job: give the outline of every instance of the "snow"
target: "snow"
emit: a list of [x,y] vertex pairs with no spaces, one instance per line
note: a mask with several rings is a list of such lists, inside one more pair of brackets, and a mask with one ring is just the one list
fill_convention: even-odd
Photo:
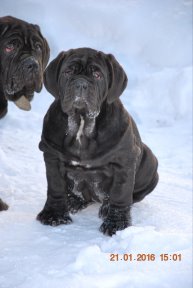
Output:
[[[79,47],[91,47],[114,55],[123,66],[128,75],[129,83],[122,97],[123,102],[136,121],[143,140],[152,149],[159,159],[159,169],[160,179],[159,184],[153,192],[141,202],[134,204],[132,210],[133,226],[119,232],[111,238],[101,234],[98,229],[101,223],[98,214],[99,205],[95,204],[73,216],[73,224],[54,227],[43,226],[34,219],[43,206],[46,198],[46,185],[45,170],[42,153],[38,150],[43,118],[53,99],[44,88],[41,94],[37,94],[32,104],[32,112],[23,112],[10,102],[8,115],[0,121],[0,196],[10,205],[9,210],[0,214],[0,288],[84,288],[116,288],[130,287],[135,288],[171,288],[192,287],[192,108],[192,0],[164,0],[160,1],[146,0],[105,0],[101,1],[85,0],[74,1],[66,0],[51,1],[29,0],[1,0],[0,16],[9,14],[40,25],[51,46],[51,60],[62,50]],[[123,259],[123,254],[132,254],[136,260],[138,254],[155,254],[155,261],[110,261],[110,256],[113,252]],[[161,261],[160,254],[181,254],[182,261]]]

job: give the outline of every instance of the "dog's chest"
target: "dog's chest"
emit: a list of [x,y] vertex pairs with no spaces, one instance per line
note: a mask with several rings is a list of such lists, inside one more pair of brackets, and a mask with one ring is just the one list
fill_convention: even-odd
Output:
[[[80,148],[81,146],[81,140],[84,135],[84,131],[85,121],[83,117],[84,116],[80,116],[81,120],[80,119],[80,124],[78,130],[76,134],[76,141],[78,141]],[[72,123],[69,123],[69,127],[70,125]],[[68,128],[71,129],[71,127]]]
[[104,194],[102,183],[103,176],[99,173],[96,171],[89,171],[89,169],[80,169],[82,168],[76,166],[76,163],[73,163],[74,167],[75,168],[67,172],[67,176],[72,182],[73,189],[72,192],[77,195],[82,197],[86,202],[90,202],[94,201],[101,202],[103,198]]
[[96,142],[94,138],[93,137],[94,125],[94,121],[89,121],[85,119],[84,118],[84,117],[80,115],[80,119],[78,122],[73,118],[69,118],[68,121],[68,129],[65,137],[64,138],[64,147],[63,149],[65,154],[68,153],[72,156],[72,160],[79,161],[88,159],[92,158],[92,156],[96,150]]
[[97,145],[92,133],[93,133],[94,123],[92,122],[87,122],[81,115],[80,117],[79,125],[73,121],[68,121],[68,127],[70,132],[74,131],[72,140],[66,146],[72,157],[68,160],[67,177],[72,181],[73,185],[73,193],[84,198],[87,202],[96,201],[101,201],[104,195],[103,186],[102,184],[104,179],[104,176],[101,168],[95,168],[95,157],[97,153]]

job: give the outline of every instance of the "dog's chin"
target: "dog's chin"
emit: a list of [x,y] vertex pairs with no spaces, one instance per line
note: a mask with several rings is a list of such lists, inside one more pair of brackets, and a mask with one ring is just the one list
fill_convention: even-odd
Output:
[[97,110],[91,111],[93,110],[86,108],[88,107],[78,107],[75,105],[74,105],[71,107],[67,109],[67,107],[62,105],[62,111],[69,116],[74,116],[74,115],[78,116],[79,115],[83,117],[84,118],[90,119],[94,119],[99,115],[100,111],[95,111]]
[[34,92],[27,92],[27,94],[25,89],[23,89],[17,92],[13,92],[13,94],[11,94],[5,93],[5,98],[9,101],[15,102],[16,101],[23,96],[29,101],[33,101],[32,100],[34,96]]
[[42,83],[41,81],[37,81],[28,84],[24,86],[19,86],[18,84],[17,88],[13,89],[12,89],[8,87],[4,89],[5,97],[8,100],[13,102],[17,100],[22,96],[26,97],[27,100],[30,101],[33,99],[34,93],[35,92],[39,93],[42,89]]
[[17,101],[20,97],[24,96],[28,101],[31,101],[33,99],[34,95],[34,94],[33,90],[29,90],[25,89],[25,87],[19,91],[12,91],[10,94],[10,91],[5,91],[5,95],[6,99],[13,102]]

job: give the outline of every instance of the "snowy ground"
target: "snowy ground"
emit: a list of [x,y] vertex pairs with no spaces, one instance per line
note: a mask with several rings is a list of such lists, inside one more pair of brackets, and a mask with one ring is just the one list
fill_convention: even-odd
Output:
[[[53,228],[42,225],[34,219],[45,203],[46,191],[45,171],[42,154],[38,149],[43,117],[53,99],[45,90],[36,96],[32,104],[33,110],[29,113],[18,110],[13,104],[9,104],[9,113],[0,123],[0,195],[10,206],[9,210],[0,214],[0,288],[99,288],[121,288],[126,287],[171,288],[192,287],[192,126],[191,122],[192,112],[192,78],[191,29],[192,13],[190,0],[167,0],[160,1],[146,0],[112,0],[98,1],[86,0],[72,1],[68,0],[48,1],[1,0],[0,16],[10,14],[41,25],[44,34],[50,43],[53,58],[61,50],[66,50],[70,48],[87,46],[113,53],[125,68],[129,78],[128,86],[122,97],[124,104],[135,119],[144,142],[149,145],[159,159],[160,182],[156,189],[143,202],[135,204],[132,209],[133,226],[118,233],[111,238],[103,235],[98,231],[101,221],[97,216],[99,205],[95,204],[77,215],[73,215],[74,224]],[[122,254],[132,254],[133,259],[137,259],[137,254],[155,254],[155,261],[140,261],[124,261]],[[161,261],[160,254],[181,254],[181,261]],[[119,261],[109,261],[112,253],[119,255]]]

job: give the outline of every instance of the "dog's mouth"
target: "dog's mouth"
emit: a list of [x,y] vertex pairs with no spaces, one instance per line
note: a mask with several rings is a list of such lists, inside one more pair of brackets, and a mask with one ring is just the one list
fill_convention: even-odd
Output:
[[31,109],[31,104],[30,102],[33,98],[34,94],[33,90],[29,90],[24,87],[23,89],[18,92],[13,92],[9,90],[5,90],[6,93],[5,94],[7,100],[14,102],[14,103],[18,108],[23,110],[26,111],[30,111]]
[[74,110],[76,114],[83,115],[81,116],[85,117],[92,119],[90,118],[96,118],[98,115],[100,111],[100,110],[96,108],[98,107],[94,107],[94,108],[86,101],[74,101],[72,108],[72,110]]
[[26,86],[16,85],[13,88],[9,86],[4,90],[5,92],[5,96],[7,100],[14,102],[15,105],[19,108],[26,111],[30,111],[31,110],[31,106],[30,102],[33,98],[34,96],[34,92],[40,93],[39,92],[41,91],[42,87],[42,80],[38,78],[39,79],[29,82],[28,82]]
[[83,116],[83,118],[93,119],[97,117],[99,115],[100,111],[101,110],[92,109],[87,105],[81,103],[77,105],[75,103],[75,101],[72,107],[67,113],[68,114],[74,114]]

